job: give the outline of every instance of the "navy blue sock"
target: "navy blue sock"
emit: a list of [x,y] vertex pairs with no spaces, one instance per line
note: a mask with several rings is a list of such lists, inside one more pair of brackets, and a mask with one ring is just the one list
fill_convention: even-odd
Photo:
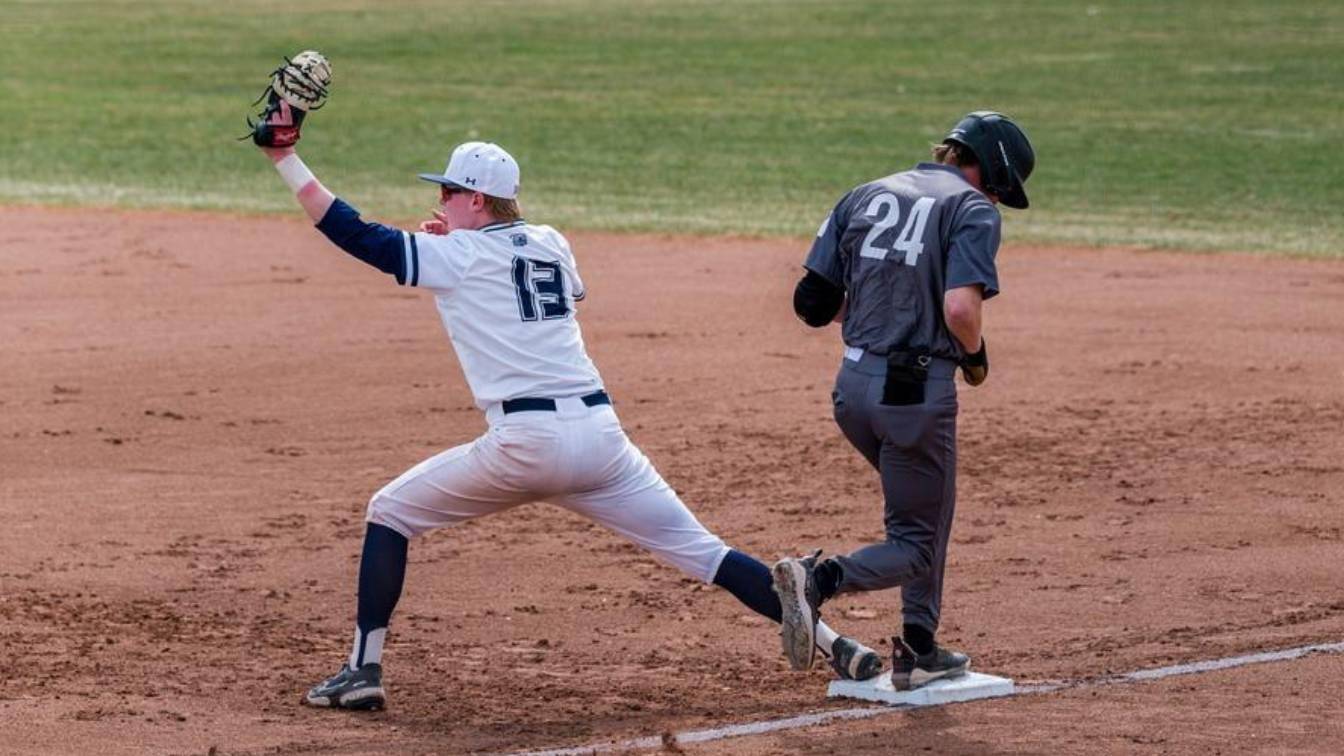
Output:
[[730,550],[722,562],[713,580],[714,584],[719,585],[734,595],[738,600],[751,609],[777,623],[781,622],[782,612],[778,598],[772,587],[772,577],[768,567],[755,559],[735,550]]
[[[407,561],[408,540],[396,531],[381,525],[371,523],[367,526],[361,559],[358,582],[357,627],[360,632],[361,641],[359,645],[363,646],[370,633],[381,628],[386,628],[402,592]],[[357,648],[354,655],[355,667],[364,662],[364,648]],[[376,657],[381,657],[381,638],[377,638],[379,648],[372,654]]]
[[903,638],[915,653],[922,656],[932,652],[936,647],[933,631],[919,625],[909,624],[903,624]]

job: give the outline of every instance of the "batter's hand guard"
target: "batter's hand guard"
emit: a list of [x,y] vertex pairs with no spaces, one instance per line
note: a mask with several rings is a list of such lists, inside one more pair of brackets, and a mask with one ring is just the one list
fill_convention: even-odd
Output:
[[965,355],[960,364],[967,385],[977,386],[983,383],[987,378],[989,371],[989,364],[987,354],[986,344],[982,337],[980,349],[976,353]]
[[249,117],[247,121],[251,132],[240,139],[251,138],[256,146],[280,148],[292,146],[299,140],[302,123],[308,112],[319,109],[326,104],[331,77],[331,65],[323,55],[312,50],[301,52],[292,59],[285,57],[285,64],[272,72],[270,84],[253,104],[266,103],[256,122]]

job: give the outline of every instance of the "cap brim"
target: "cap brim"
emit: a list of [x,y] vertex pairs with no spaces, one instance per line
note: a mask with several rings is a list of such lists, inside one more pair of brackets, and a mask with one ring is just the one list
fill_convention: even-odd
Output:
[[455,182],[449,180],[444,176],[440,174],[426,173],[417,174],[420,179],[445,186],[462,189],[466,188]]

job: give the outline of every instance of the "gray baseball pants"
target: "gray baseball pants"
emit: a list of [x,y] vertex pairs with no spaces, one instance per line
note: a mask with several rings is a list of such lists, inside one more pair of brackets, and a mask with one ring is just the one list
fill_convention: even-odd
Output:
[[947,548],[955,506],[956,430],[957,403],[954,362],[936,359],[931,362],[922,405],[888,406],[881,404],[886,373],[886,359],[865,352],[856,360],[846,357],[839,372],[833,394],[835,420],[848,440],[879,472],[883,489],[885,540],[836,558],[844,570],[838,592],[867,591],[902,586],[903,623],[921,626],[932,632],[938,628]]

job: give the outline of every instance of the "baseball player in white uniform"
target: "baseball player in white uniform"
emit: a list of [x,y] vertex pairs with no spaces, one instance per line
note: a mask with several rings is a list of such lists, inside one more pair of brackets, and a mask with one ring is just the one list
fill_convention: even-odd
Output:
[[[370,499],[359,575],[357,617],[352,652],[338,673],[309,690],[304,701],[315,706],[363,709],[383,708],[382,653],[390,618],[402,591],[409,539],[423,533],[533,501],[546,501],[591,518],[695,578],[724,587],[751,609],[779,623],[781,611],[768,568],[706,530],[623,431],[595,365],[587,356],[575,309],[587,293],[568,242],[556,229],[523,221],[518,209],[519,168],[514,158],[496,144],[470,141],[455,148],[443,173],[419,176],[439,186],[439,203],[433,217],[413,233],[362,220],[354,208],[332,195],[305,166],[292,147],[263,148],[318,229],[345,251],[395,277],[398,284],[431,291],[470,388],[490,427],[481,437],[423,460],[380,490]],[[819,624],[816,643],[843,677],[866,679],[881,672],[881,658],[870,649]]]

